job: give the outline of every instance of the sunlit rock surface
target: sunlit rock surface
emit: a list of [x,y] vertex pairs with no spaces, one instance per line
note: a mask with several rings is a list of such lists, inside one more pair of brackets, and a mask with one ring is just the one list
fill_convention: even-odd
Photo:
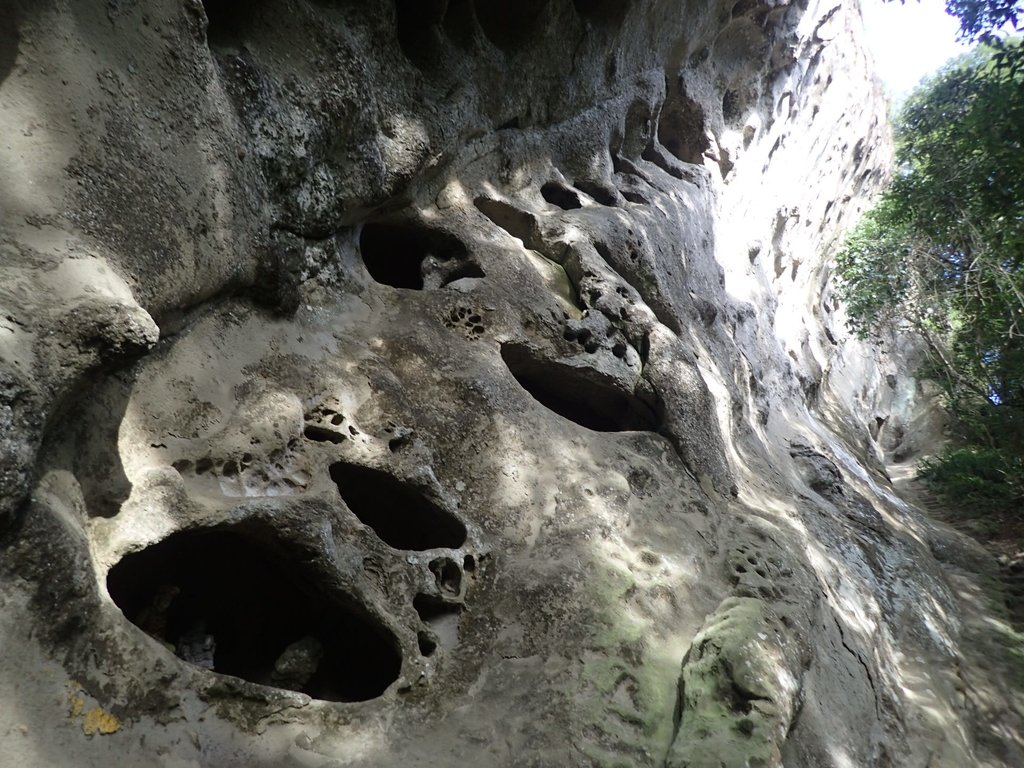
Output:
[[894,496],[884,462],[911,461],[942,434],[928,395],[896,354],[884,360],[849,338],[828,282],[830,252],[887,176],[891,156],[882,99],[858,40],[858,5],[591,0],[349,2],[345,0],[11,0],[0,33],[0,446],[0,754],[23,766],[879,766],[1021,766],[1021,650],[1001,614],[986,555]]

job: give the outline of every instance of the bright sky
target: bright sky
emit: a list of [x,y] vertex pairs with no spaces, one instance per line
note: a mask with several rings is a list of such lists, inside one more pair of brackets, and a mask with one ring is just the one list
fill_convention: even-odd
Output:
[[898,102],[909,93],[922,77],[936,70],[950,58],[968,51],[969,47],[955,41],[959,26],[958,21],[945,13],[944,0],[907,0],[902,4],[897,0],[862,0],[868,44],[887,92],[894,101]]

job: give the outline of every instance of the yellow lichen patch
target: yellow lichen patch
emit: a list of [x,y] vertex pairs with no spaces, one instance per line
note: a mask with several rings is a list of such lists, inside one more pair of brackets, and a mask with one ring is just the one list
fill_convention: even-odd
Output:
[[121,727],[121,721],[114,715],[97,706],[86,711],[87,702],[81,684],[76,681],[69,681],[67,685],[68,691],[69,715],[72,719],[83,716],[82,729],[84,734],[91,737],[96,734],[106,735],[117,732]]
[[79,716],[84,710],[86,702],[84,698],[80,695],[81,689],[81,685],[75,681],[70,681],[67,683],[68,693],[69,716],[73,718]]
[[89,737],[97,733],[105,735],[114,733],[120,729],[121,723],[117,717],[99,707],[96,707],[86,712],[82,726],[83,733]]
[[85,707],[86,701],[80,696],[72,696],[70,699],[70,716],[73,718],[81,715]]

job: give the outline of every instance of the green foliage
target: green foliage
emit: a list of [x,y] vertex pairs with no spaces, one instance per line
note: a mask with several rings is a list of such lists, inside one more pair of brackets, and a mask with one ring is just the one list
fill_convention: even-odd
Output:
[[1012,72],[1024,72],[1024,49],[1019,46],[1006,45],[1005,40],[1000,34],[1012,31],[1018,33],[1024,31],[1024,0],[946,0],[946,12],[960,21],[960,39],[975,43],[980,42],[992,47],[992,60],[997,67]]
[[959,19],[961,23],[961,37],[971,41],[987,41],[994,32],[1007,25],[1017,31],[1021,30],[1022,5],[1020,0],[947,0],[946,9],[948,14]]
[[884,197],[879,205],[867,214],[861,224],[850,236],[837,258],[837,269],[843,280],[839,290],[849,314],[851,328],[863,339],[873,338],[878,340],[893,328],[902,328],[907,325],[906,315],[911,299],[911,285],[907,271],[892,268],[893,263],[911,258],[909,243],[912,237],[911,229],[892,216],[892,202]]
[[[943,385],[959,439],[969,452],[949,454],[929,469],[934,480],[954,494],[984,495],[981,487],[992,489],[993,499],[1012,500],[1020,485],[996,483],[969,451],[985,449],[1016,460],[998,467],[1019,479],[1020,458],[1024,453],[1024,67],[1005,67],[1006,53],[1020,60],[1023,47],[1019,40],[1005,42],[999,50],[985,46],[947,66],[912,95],[895,120],[898,168],[890,187],[845,244],[837,259],[838,289],[847,306],[851,326],[861,337],[883,340],[898,331],[912,330],[925,340],[932,356],[923,372]],[[978,469],[976,488],[965,478]]]
[[1002,449],[992,448],[967,447],[949,449],[937,458],[922,462],[919,474],[944,493],[957,501],[962,508],[969,509],[974,513],[982,513],[1009,508],[1024,501],[1024,465],[1020,457]]

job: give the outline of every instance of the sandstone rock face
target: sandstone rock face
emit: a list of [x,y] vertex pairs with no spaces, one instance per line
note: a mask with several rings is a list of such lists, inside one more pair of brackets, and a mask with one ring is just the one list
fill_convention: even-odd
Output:
[[20,766],[278,766],[996,766],[1024,764],[1011,645],[985,588],[986,558],[893,495],[883,468],[908,430],[921,434],[928,407],[905,372],[849,339],[828,285],[830,249],[885,178],[891,157],[880,94],[859,44],[857,4],[574,0],[259,0],[12,0],[0,36],[0,302],[0,749]]

